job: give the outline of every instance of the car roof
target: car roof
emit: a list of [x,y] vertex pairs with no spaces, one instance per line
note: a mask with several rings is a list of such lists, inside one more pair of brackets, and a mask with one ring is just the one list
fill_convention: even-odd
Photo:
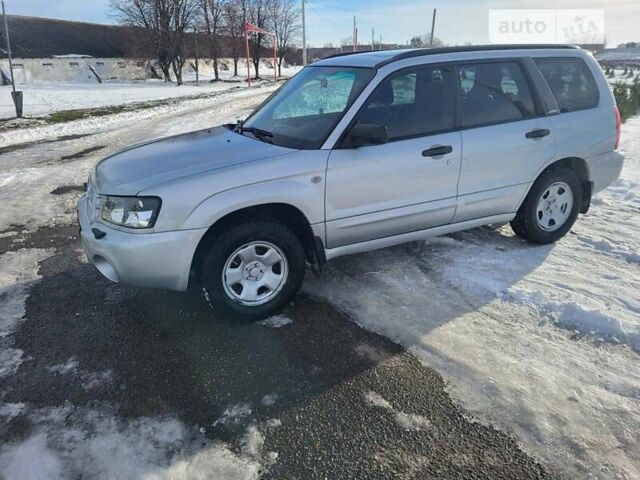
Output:
[[326,58],[312,64],[312,66],[330,66],[353,67],[378,68],[403,59],[424,56],[454,53],[502,51],[519,50],[546,50],[569,49],[580,49],[579,47],[571,45],[529,45],[481,45],[437,48],[424,48],[402,49],[376,51],[354,52],[341,53]]

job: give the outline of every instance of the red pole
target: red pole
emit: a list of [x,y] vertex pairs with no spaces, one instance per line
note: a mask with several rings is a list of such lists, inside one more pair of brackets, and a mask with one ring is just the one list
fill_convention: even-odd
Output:
[[247,65],[248,79],[247,77],[248,86],[251,87],[251,83],[250,62],[250,57],[249,40],[248,33],[246,25],[245,26],[245,41],[246,53]]

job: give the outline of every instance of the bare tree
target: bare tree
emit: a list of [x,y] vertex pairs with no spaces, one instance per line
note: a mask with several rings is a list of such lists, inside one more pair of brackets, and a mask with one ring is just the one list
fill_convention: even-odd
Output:
[[[258,27],[265,30],[269,27],[270,10],[269,5],[270,0],[244,0],[246,20]],[[265,44],[265,35],[260,33],[253,34],[252,42],[250,42],[250,52],[255,71],[255,78],[259,79],[259,70],[261,50]]]
[[178,85],[182,85],[183,81],[182,73],[184,65],[186,62],[186,57],[184,49],[186,30],[192,26],[196,16],[198,7],[197,0],[154,0],[157,1],[167,1],[170,3],[171,19],[168,31],[170,42],[170,55],[172,68]]
[[171,15],[170,0],[110,0],[111,7],[115,12],[117,17],[121,23],[145,29],[149,33],[155,49],[158,62],[163,74],[165,81],[170,81],[170,68],[171,64],[170,49],[170,39],[168,33],[169,26],[171,21]]
[[242,53],[243,43],[244,23],[246,18],[244,4],[244,0],[227,0],[223,6],[223,10],[224,32],[228,40],[229,47],[229,51],[232,57],[234,66],[233,75],[238,77],[238,63]]
[[205,30],[211,41],[211,56],[213,61],[214,77],[216,81],[220,80],[219,71],[219,59],[222,48],[222,37],[224,13],[226,4],[231,0],[198,0],[199,4],[200,14]]
[[182,70],[186,59],[184,53],[184,39],[187,28],[191,25],[196,9],[196,0],[110,0],[111,6],[122,23],[142,28],[150,33],[156,52],[158,62],[166,82],[171,80],[170,70],[173,70],[178,85],[182,85]]
[[300,31],[300,10],[298,9],[296,0],[271,0],[271,12],[270,16],[271,29],[275,35],[277,46],[278,76],[281,76],[282,63],[288,51],[294,47],[294,43]]

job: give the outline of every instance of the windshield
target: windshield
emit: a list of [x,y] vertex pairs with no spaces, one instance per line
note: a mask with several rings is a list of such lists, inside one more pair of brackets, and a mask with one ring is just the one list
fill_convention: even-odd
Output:
[[289,81],[260,107],[243,125],[246,129],[256,129],[270,134],[269,140],[276,145],[299,149],[319,149],[340,119],[375,73],[374,69],[339,67],[307,67]]

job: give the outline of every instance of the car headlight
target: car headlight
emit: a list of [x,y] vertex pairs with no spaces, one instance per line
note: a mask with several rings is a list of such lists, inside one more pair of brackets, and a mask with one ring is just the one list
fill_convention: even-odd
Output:
[[130,197],[108,196],[100,196],[101,206],[100,210],[102,219],[107,222],[120,226],[137,229],[152,228],[157,218],[161,205],[161,200],[157,197]]

